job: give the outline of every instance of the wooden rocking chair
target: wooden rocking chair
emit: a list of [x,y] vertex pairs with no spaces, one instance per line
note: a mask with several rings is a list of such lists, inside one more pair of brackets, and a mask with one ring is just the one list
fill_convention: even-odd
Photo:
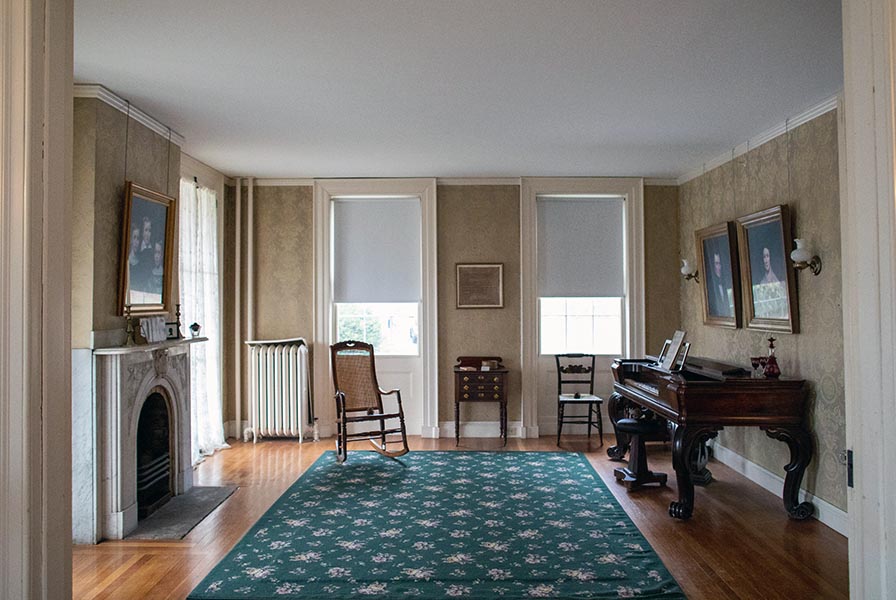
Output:
[[[351,441],[369,440],[376,451],[385,456],[393,458],[409,453],[400,391],[396,389],[385,391],[380,388],[376,376],[374,351],[372,345],[357,341],[342,341],[331,346],[331,355],[337,415],[336,453],[338,462],[344,462],[347,457],[347,443]],[[396,395],[398,408],[396,413],[384,413],[382,395]],[[376,430],[348,433],[348,425],[354,423],[372,422],[378,423]],[[386,420],[398,419],[398,426],[386,429]],[[386,448],[390,444],[401,444],[401,448],[391,451]],[[387,439],[388,435],[400,434],[400,439]]]

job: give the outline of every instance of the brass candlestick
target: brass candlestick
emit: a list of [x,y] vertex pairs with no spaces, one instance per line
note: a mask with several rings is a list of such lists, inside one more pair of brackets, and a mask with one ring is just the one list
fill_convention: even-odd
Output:
[[175,311],[176,319],[176,323],[177,339],[181,339],[184,337],[181,331],[181,304],[177,303],[176,306],[176,313]]
[[127,337],[126,341],[125,346],[132,346],[136,345],[136,341],[134,335],[135,332],[131,315],[131,304],[125,304],[124,310],[124,314],[126,321],[126,331]]

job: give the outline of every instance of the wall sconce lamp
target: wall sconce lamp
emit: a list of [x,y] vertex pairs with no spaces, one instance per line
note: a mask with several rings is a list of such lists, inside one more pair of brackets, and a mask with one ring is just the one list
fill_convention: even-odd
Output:
[[699,284],[699,271],[691,265],[690,261],[686,259],[682,259],[682,266],[680,271],[686,281],[693,280]]
[[791,253],[790,257],[794,264],[794,268],[800,271],[809,268],[817,276],[820,272],[822,268],[822,264],[818,255],[813,255],[813,253],[804,246],[806,240],[802,239],[793,239],[796,247]]

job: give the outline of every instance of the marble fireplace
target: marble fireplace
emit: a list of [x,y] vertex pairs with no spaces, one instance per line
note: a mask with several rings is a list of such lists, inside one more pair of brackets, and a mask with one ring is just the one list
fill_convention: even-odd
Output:
[[167,414],[168,460],[171,495],[180,495],[192,487],[190,391],[190,344],[205,338],[171,341],[141,346],[98,348],[93,351],[93,390],[91,406],[73,406],[73,539],[75,543],[96,543],[104,539],[122,539],[138,526],[138,428],[141,412],[148,400],[157,403],[163,400]]

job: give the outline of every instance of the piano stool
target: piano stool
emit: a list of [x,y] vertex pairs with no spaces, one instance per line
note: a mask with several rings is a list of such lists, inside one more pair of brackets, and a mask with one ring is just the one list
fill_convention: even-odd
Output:
[[654,473],[648,469],[645,439],[647,435],[659,433],[666,427],[666,421],[658,419],[634,419],[627,418],[616,421],[616,430],[631,435],[631,447],[628,467],[621,467],[614,469],[615,478],[630,491],[635,490],[644,485],[655,483],[665,486],[667,481],[667,475],[663,473]]

